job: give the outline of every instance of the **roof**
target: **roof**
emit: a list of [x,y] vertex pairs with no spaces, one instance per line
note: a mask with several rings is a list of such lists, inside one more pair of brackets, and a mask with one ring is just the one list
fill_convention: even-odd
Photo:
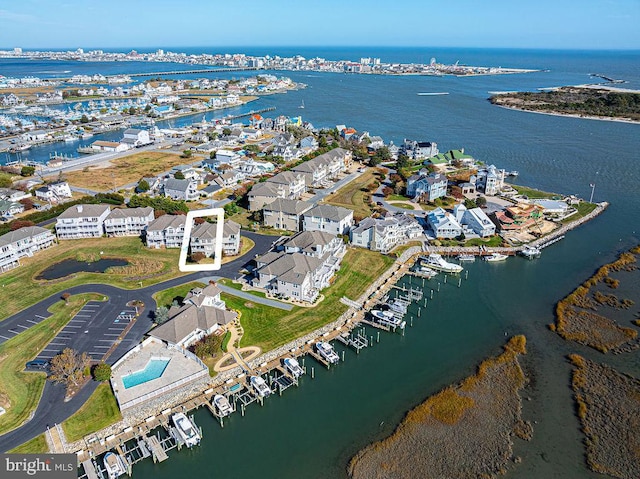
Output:
[[11,231],[1,236],[0,237],[0,247],[14,243],[23,239],[32,237],[43,233],[47,233],[52,234],[49,230],[38,226],[28,226],[26,227],[20,228],[14,231]]
[[292,214],[299,215],[312,208],[312,204],[304,201],[298,200],[294,200],[278,198],[276,200],[264,206],[262,210],[271,211],[277,211],[286,214]]
[[270,256],[271,261],[267,264],[259,269],[259,272],[277,276],[279,280],[290,283],[297,284],[302,284],[308,274],[320,268],[324,262],[320,259],[300,253],[295,253],[289,254],[285,253],[281,253]]
[[117,147],[121,144],[118,142],[113,142],[101,140],[97,140],[92,143],[92,146]]
[[[204,222],[194,227],[191,234],[191,238],[210,239],[215,239],[216,237],[217,223]],[[223,237],[228,237],[231,235],[238,234],[241,228],[239,224],[231,220],[225,220],[223,224]]]
[[58,219],[75,218],[94,217],[98,217],[104,214],[105,212],[110,211],[110,206],[101,204],[78,204],[80,205],[75,205],[69,208],[59,215]]
[[316,251],[315,246],[324,246],[329,244],[335,240],[336,236],[325,232],[317,231],[304,231],[298,233],[286,240],[283,244],[284,247],[292,248],[298,248],[303,251],[306,251],[310,253],[315,253]]
[[165,190],[167,189],[185,192],[189,189],[189,187],[192,182],[191,180],[170,178],[165,181]]
[[186,222],[186,215],[171,215],[167,214],[159,217],[151,222],[147,227],[147,232],[152,231],[161,231],[166,229],[170,227],[174,229],[178,229],[184,227]]
[[208,297],[216,297],[222,292],[215,282],[211,282],[203,288],[194,288],[188,292],[184,299],[184,304],[190,303],[198,307],[200,307],[205,299]]
[[152,207],[140,207],[138,208],[118,208],[111,211],[107,217],[107,219],[124,218],[132,218],[147,217],[153,214],[154,210]]
[[189,334],[198,329],[206,331],[214,327],[215,324],[224,325],[229,323],[236,319],[237,313],[216,308],[209,306],[198,307],[192,304],[187,304],[180,307],[172,307],[169,312],[170,319],[166,322],[150,331],[149,335],[171,343],[177,344],[186,338]]
[[341,207],[325,204],[319,204],[304,213],[303,217],[319,217],[327,219],[331,221],[339,222],[353,215],[353,211],[349,209]]

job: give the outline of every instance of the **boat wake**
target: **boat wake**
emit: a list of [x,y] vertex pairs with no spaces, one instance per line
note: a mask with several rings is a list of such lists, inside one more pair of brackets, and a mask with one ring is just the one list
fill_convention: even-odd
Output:
[[416,94],[419,96],[434,96],[447,95],[450,93],[446,92],[420,92]]

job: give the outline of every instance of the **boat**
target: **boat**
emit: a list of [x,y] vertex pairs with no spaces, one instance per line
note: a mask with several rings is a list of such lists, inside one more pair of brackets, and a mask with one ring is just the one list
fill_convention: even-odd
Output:
[[92,133],[88,133],[86,132],[81,135],[82,140],[83,139],[88,139],[93,137],[94,135]]
[[438,274],[435,270],[429,267],[425,266],[421,266],[419,269],[419,272],[421,276],[426,277],[426,279],[430,279],[434,277]]
[[427,258],[422,258],[424,265],[432,269],[437,271],[441,271],[447,273],[460,273],[463,269],[463,267],[457,264],[451,263],[444,260],[441,255],[436,253],[433,253],[426,257]]
[[298,378],[304,374],[304,371],[296,359],[291,357],[286,357],[283,362],[286,369],[294,378]]
[[179,435],[187,447],[191,447],[200,443],[200,435],[193,423],[184,413],[175,413],[171,419]]
[[299,107],[300,109],[304,109],[305,108],[304,101],[305,100],[302,100],[301,105]]
[[391,311],[398,312],[396,313],[406,314],[408,307],[408,303],[405,301],[396,298],[387,303],[387,305]]
[[226,397],[220,394],[216,394],[213,398],[212,402],[216,408],[220,417],[225,417],[229,415],[234,411],[230,403]]
[[103,458],[103,462],[109,479],[115,479],[127,473],[127,468],[122,457],[120,455],[110,451],[105,454]]
[[16,153],[20,152],[25,151],[31,148],[31,145],[27,144],[19,144],[9,148],[8,151],[11,153]]
[[519,172],[515,170],[511,171],[506,173],[507,176],[516,177],[519,175]]
[[375,322],[377,322],[383,325],[395,328],[404,328],[405,322],[398,318],[390,311],[373,310],[370,312],[373,317]]
[[489,255],[483,257],[484,260],[488,262],[498,262],[506,260],[509,256],[504,254],[494,252]]
[[460,254],[457,258],[459,261],[464,262],[474,262],[475,260],[475,255],[467,254]]
[[271,390],[264,379],[260,376],[250,376],[250,382],[252,386],[260,397],[267,397],[271,394]]
[[327,342],[322,341],[316,343],[316,348],[318,352],[325,360],[331,364],[335,364],[339,362],[339,357],[333,348],[331,344]]
[[529,259],[533,259],[539,257],[541,254],[541,250],[538,248],[529,245],[525,245],[519,252],[521,255]]
[[420,92],[416,94],[419,96],[434,96],[447,95],[450,93],[446,92]]

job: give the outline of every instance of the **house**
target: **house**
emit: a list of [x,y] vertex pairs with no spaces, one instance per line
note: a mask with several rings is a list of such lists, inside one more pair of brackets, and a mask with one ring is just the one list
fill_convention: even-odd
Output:
[[482,209],[478,208],[467,209],[463,204],[458,204],[454,209],[454,214],[457,220],[463,227],[463,233],[467,234],[468,231],[480,237],[489,237],[494,235],[496,230],[495,225],[484,212]]
[[118,208],[111,211],[104,221],[105,233],[109,236],[140,236],[146,228],[154,219],[154,209],[150,207],[142,207],[140,208]]
[[169,248],[180,248],[183,242],[186,220],[186,216],[182,215],[163,215],[150,222],[145,231],[145,238],[147,247],[157,249],[162,247]]
[[52,203],[57,203],[73,196],[68,184],[65,180],[56,182],[47,184],[35,190],[36,198],[45,201]]
[[431,211],[427,216],[427,221],[436,238],[443,239],[450,239],[455,238],[461,235],[463,231],[462,225],[458,221],[454,215],[439,207]]
[[163,189],[164,196],[170,197],[175,200],[181,200],[190,201],[195,200],[199,197],[199,193],[197,189],[197,182],[192,180],[185,179],[181,180],[173,178],[168,178],[165,183]]
[[301,230],[301,220],[302,214],[312,208],[313,204],[303,201],[278,198],[263,207],[263,225],[273,228],[297,232]]
[[72,239],[96,237],[101,237],[104,233],[104,222],[111,210],[109,205],[97,204],[80,204],[70,207],[58,216],[56,223],[56,233],[59,239]]
[[0,199],[0,215],[4,217],[8,217],[9,218],[24,211],[24,207],[21,203],[8,200]]
[[18,190],[11,188],[0,188],[0,199],[2,199],[14,202],[18,202],[23,199],[28,198],[32,196],[29,192]]
[[519,203],[515,205],[508,207],[503,211],[496,211],[493,215],[497,222],[497,226],[500,231],[522,231],[536,226],[543,217],[543,207],[535,204],[525,203]]
[[331,279],[340,266],[340,262],[344,253],[345,247],[341,240],[328,234],[317,232],[301,232],[289,239],[284,245],[280,247],[281,251],[267,253],[255,259],[257,267],[254,273],[253,285],[266,290],[271,294],[299,301],[312,303],[318,298],[320,290],[330,285]]
[[318,147],[318,143],[316,139],[312,136],[311,135],[301,139],[299,145],[300,149],[307,151],[315,151]]
[[433,201],[438,198],[446,196],[448,180],[445,175],[436,173],[427,175],[419,174],[413,175],[407,179],[407,186],[406,184],[407,195],[413,198],[422,198],[427,201]]
[[425,158],[430,158],[436,156],[439,152],[437,147],[437,143],[433,142],[419,141],[404,139],[402,146],[400,148],[400,153],[404,154],[414,159]]
[[290,170],[304,175],[306,186],[310,188],[318,188],[327,186],[325,179],[327,176],[327,170],[326,165],[322,162],[315,159],[304,162]]
[[24,133],[20,138],[24,141],[29,141],[36,142],[43,141],[47,139],[51,136],[51,133],[45,130],[39,129]]
[[[199,252],[204,253],[206,257],[213,257],[215,250],[217,223],[204,222],[194,227],[191,233],[190,240],[190,248],[191,254]],[[240,250],[240,225],[230,220],[225,220],[223,227],[222,250],[223,255],[228,256],[233,256],[238,254]]]
[[234,321],[237,317],[237,313],[226,310],[226,305],[220,298],[220,290],[215,283],[210,283],[204,288],[195,288],[188,293],[181,306],[172,306],[168,311],[169,320],[149,331],[149,336],[157,338],[171,345],[187,348],[202,338],[211,334],[220,328]]
[[150,137],[148,130],[129,128],[124,131],[123,136],[121,143],[127,144],[130,148],[134,148],[146,145],[153,143]]
[[485,194],[490,196],[499,194],[504,185],[504,178],[505,172],[496,168],[494,165],[491,165],[485,169],[481,170],[475,175],[471,177],[471,182],[476,185],[476,189],[483,191]]
[[10,232],[0,236],[0,272],[4,272],[19,266],[19,262],[20,258],[33,256],[34,253],[40,250],[45,249],[53,245],[55,241],[55,237],[50,230],[37,226],[28,226]]
[[245,179],[245,175],[241,172],[236,170],[230,170],[222,172],[219,176],[217,180],[219,184],[223,187],[230,188],[235,186],[241,182]]
[[233,151],[221,149],[217,151],[215,157],[215,162],[211,164],[214,168],[218,168],[221,165],[227,165],[235,169],[239,164],[241,160],[241,155]]
[[359,223],[357,227],[351,229],[350,233],[352,245],[369,249],[375,251],[379,251],[385,254],[391,251],[397,246],[407,243],[409,241],[423,237],[423,228],[411,215],[401,214],[394,215],[390,213],[381,218],[366,218]]
[[336,235],[343,234],[347,234],[354,223],[353,216],[353,211],[349,209],[326,204],[320,204],[303,213],[302,218],[304,231],[321,231]]
[[543,212],[545,216],[562,217],[566,215],[569,210],[569,206],[566,201],[553,200],[547,199],[535,199],[531,202],[543,208]]
[[294,199],[299,199],[306,190],[306,183],[304,175],[289,171],[284,171],[276,175],[264,182],[256,184],[251,190],[248,195],[250,211],[256,211],[262,209],[264,205],[269,203],[277,198]]

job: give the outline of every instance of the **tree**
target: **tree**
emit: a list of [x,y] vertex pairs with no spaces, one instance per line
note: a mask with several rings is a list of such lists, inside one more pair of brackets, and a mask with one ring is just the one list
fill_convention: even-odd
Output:
[[389,150],[388,147],[384,146],[379,148],[378,148],[375,152],[373,156],[381,162],[389,161],[391,159],[391,155]]
[[84,124],[89,123],[89,119],[86,114],[83,114],[80,120],[80,122]]
[[[185,178],[184,173],[182,171],[178,171],[174,174],[174,178],[180,180],[184,180]],[[190,151],[189,149],[188,151]]]
[[160,306],[155,310],[154,317],[154,322],[159,325],[162,324],[168,320],[168,308],[164,306]]
[[394,189],[387,186],[384,186],[382,190],[382,194],[386,197],[394,193]]
[[464,200],[464,206],[468,209],[472,209],[477,207],[478,206],[476,202],[472,199],[468,198]]
[[230,128],[226,127],[224,128],[223,128],[222,132],[224,136],[228,136],[232,134],[232,130]]
[[398,157],[397,164],[397,169],[406,168],[410,166],[411,162],[410,158],[407,155],[401,154]]
[[181,156],[183,158],[191,158],[191,157],[193,153],[191,150],[184,150]]
[[93,371],[92,372],[94,380],[99,381],[108,381],[111,377],[112,370],[111,366],[103,362],[101,362],[93,367]]
[[145,192],[149,190],[150,188],[150,186],[148,182],[144,179],[142,179],[138,184],[136,188],[136,191],[141,192]]
[[65,302],[66,303],[68,303],[69,297],[70,299],[71,294],[67,292],[66,292],[62,294],[61,297]]
[[35,226],[35,224],[33,221],[25,220],[14,220],[10,225],[10,230],[13,231],[17,230],[21,228],[31,226]]
[[26,177],[33,176],[35,172],[36,168],[33,166],[23,166],[21,169],[20,175],[24,177]]
[[135,115],[136,113],[136,108],[132,106],[131,106],[128,111],[129,115]]
[[25,212],[34,208],[34,202],[32,198],[27,197],[20,200],[19,199],[19,203],[23,205]]
[[70,348],[66,348],[59,354],[52,358],[50,365],[50,374],[49,379],[58,383],[64,383],[68,389],[79,386],[84,377],[84,370],[90,365],[91,359],[87,353],[80,353]]
[[207,138],[211,141],[212,141],[218,138],[219,135],[218,132],[214,131],[208,131],[207,134]]
[[11,188],[13,183],[12,176],[9,174],[4,173],[0,174],[0,187],[3,188]]
[[191,261],[196,263],[200,263],[202,261],[206,258],[206,254],[202,252],[196,252],[191,254]]
[[225,216],[228,217],[232,216],[238,213],[238,207],[236,203],[234,202],[230,202],[232,203],[225,204],[223,208],[225,212]]
[[483,196],[481,196],[477,198],[476,201],[477,206],[481,208],[486,207],[487,203],[487,201],[485,197]]

